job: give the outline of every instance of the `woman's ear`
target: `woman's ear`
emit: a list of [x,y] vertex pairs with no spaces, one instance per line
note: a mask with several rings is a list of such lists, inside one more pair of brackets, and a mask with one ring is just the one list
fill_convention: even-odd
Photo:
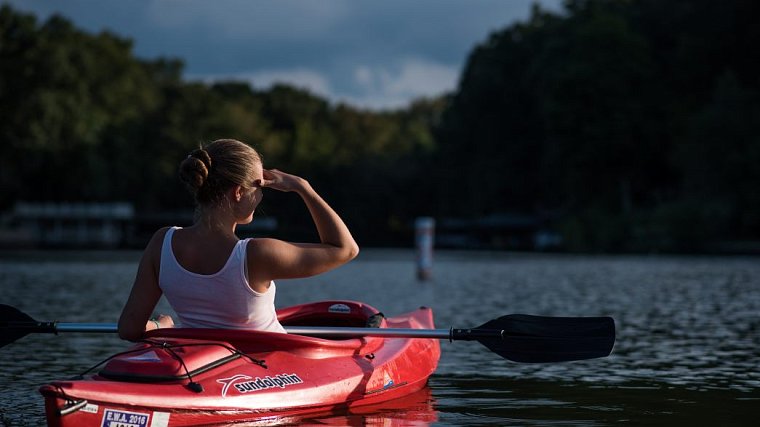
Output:
[[242,198],[244,192],[243,187],[239,185],[236,185],[231,189],[233,198],[236,202],[240,202]]

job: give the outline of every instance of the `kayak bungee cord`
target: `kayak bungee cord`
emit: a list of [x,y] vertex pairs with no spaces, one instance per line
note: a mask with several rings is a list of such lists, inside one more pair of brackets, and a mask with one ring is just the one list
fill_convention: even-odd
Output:
[[[178,362],[185,372],[185,376],[188,380],[187,387],[194,392],[199,393],[203,391],[202,385],[192,380],[192,375],[201,373],[237,358],[243,358],[248,360],[252,363],[261,367],[267,369],[266,361],[262,359],[257,359],[230,346],[219,342],[210,342],[172,344],[168,342],[145,339],[137,342],[149,345],[146,347],[142,347],[121,352],[114,354],[92,366],[74,378],[83,380],[85,376],[100,366],[115,358],[134,353],[144,353],[151,349],[160,349],[164,350]],[[174,350],[175,348],[196,347],[202,346],[214,346],[221,347],[231,352],[230,357],[220,359],[192,372],[188,369],[183,357]],[[100,375],[107,377],[120,377],[118,375],[101,372]],[[157,378],[150,382],[158,382],[172,380],[164,378]],[[146,381],[146,378],[141,378],[141,381]]]
[[60,395],[65,399],[64,405],[56,411],[59,416],[64,416],[77,411],[81,409],[89,403],[86,399],[76,400],[69,396],[64,389],[60,385],[56,385],[55,388]]
[[[65,404],[56,411],[59,416],[64,416],[77,411],[81,409],[89,403],[86,399],[76,400],[68,395],[61,385],[56,385],[55,388],[58,392],[65,400]],[[114,358],[121,356],[144,351],[146,348],[139,348],[137,349],[131,349],[114,354],[92,366],[81,373],[72,377],[71,380],[80,380],[84,379],[84,376],[100,366]]]
[[160,348],[166,351],[174,358],[178,361],[184,370],[188,379],[187,387],[191,390],[197,393],[200,393],[204,391],[203,386],[199,383],[193,381],[192,376],[185,363],[183,359],[171,346],[164,342]]
[[[78,375],[71,379],[80,379],[78,380],[84,379],[85,375],[86,375],[105,363],[117,357],[134,353],[143,352],[146,348],[139,348],[135,349],[132,349],[116,353],[110,356],[87,369]],[[139,341],[142,342],[148,343],[150,342],[144,341]]]

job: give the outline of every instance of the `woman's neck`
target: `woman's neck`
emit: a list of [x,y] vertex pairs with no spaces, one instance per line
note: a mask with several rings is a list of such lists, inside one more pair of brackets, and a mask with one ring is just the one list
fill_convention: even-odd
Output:
[[204,233],[213,234],[219,234],[236,237],[235,232],[237,222],[228,210],[217,208],[206,208],[201,210],[200,214],[194,225],[196,227]]

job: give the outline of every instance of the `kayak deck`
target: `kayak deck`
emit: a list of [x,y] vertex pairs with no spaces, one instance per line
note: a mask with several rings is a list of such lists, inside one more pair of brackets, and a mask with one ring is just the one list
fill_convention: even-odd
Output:
[[[360,336],[339,340],[299,335],[256,331],[176,328],[159,330],[146,334],[146,340],[113,358],[96,374],[81,380],[53,382],[39,389],[45,398],[48,424],[54,426],[169,426],[241,421],[372,404],[398,398],[420,390],[437,367],[440,351],[438,340],[423,338],[392,338]],[[283,326],[311,326],[362,327],[370,323],[370,327],[428,329],[433,327],[432,309],[424,308],[387,319],[374,308],[362,303],[350,301],[324,301],[285,308],[277,312]]]

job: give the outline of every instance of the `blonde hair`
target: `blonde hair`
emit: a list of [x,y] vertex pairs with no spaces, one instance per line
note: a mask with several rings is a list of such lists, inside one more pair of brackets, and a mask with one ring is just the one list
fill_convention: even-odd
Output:
[[181,163],[179,169],[180,178],[187,186],[199,206],[204,206],[218,203],[222,200],[226,191],[234,185],[239,185],[245,188],[251,188],[254,180],[261,175],[262,165],[261,158],[257,151],[243,142],[233,139],[218,139],[191,152]]

